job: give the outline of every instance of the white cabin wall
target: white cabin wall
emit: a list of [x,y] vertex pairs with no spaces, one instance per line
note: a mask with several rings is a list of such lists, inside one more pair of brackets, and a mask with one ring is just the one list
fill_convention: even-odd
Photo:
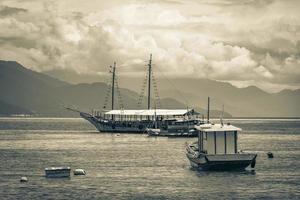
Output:
[[216,150],[217,150],[216,154],[225,154],[225,139],[224,132],[217,132],[216,135]]
[[203,149],[204,151],[207,150],[207,139],[206,134],[207,133],[203,132]]
[[234,154],[235,152],[235,147],[234,136],[234,132],[232,131],[228,131],[227,133],[226,131],[226,135],[227,141],[226,139],[227,146],[226,144],[227,148],[227,154]]
[[207,144],[206,149],[207,147],[207,153],[210,154],[215,154],[215,150],[214,137],[214,132],[208,132],[207,135]]

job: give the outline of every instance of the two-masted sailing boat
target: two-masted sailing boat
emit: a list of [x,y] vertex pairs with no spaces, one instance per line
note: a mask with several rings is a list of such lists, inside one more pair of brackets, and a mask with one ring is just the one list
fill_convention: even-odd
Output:
[[[111,95],[111,110],[98,112],[94,113],[88,113],[79,111],[71,108],[66,108],[73,111],[79,112],[80,116],[92,124],[101,132],[107,132],[130,133],[144,133],[146,129],[153,128],[159,129],[167,127],[170,121],[177,122],[175,121],[180,121],[196,114],[193,109],[156,109],[151,108],[151,93],[152,57],[151,53],[149,63],[147,64],[148,68],[148,86],[147,105],[147,109],[130,110],[122,109],[114,109],[115,84],[116,66],[115,62],[111,70],[112,74]],[[196,124],[198,122],[192,122]]]

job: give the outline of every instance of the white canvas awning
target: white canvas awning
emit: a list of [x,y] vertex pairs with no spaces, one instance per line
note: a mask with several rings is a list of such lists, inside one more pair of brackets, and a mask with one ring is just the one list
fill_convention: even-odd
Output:
[[155,116],[153,115],[160,116],[164,116],[185,115],[194,110],[192,109],[155,109],[151,109],[149,110],[112,110],[105,113],[105,114],[110,115],[125,115],[148,116]]

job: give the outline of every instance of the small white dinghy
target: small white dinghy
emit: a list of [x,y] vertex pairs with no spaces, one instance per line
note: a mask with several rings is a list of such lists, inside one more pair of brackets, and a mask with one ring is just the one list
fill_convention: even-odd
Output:
[[86,173],[84,169],[75,169],[73,172],[74,175],[86,175]]
[[21,177],[20,180],[20,182],[28,182],[28,178],[26,177]]
[[47,178],[61,178],[70,177],[70,173],[71,169],[70,167],[51,167],[49,168],[45,168],[45,174]]

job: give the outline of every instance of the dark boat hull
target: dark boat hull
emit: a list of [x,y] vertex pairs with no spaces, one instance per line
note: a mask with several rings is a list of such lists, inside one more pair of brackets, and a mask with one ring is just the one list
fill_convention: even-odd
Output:
[[[176,130],[176,132],[171,130],[172,131],[168,130],[161,131],[159,135],[154,132],[149,132],[149,130],[155,130],[154,127],[155,126],[154,121],[150,120],[136,121],[132,121],[128,122],[126,121],[122,122],[118,121],[111,121],[98,118],[87,113],[81,112],[80,111],[80,116],[84,119],[90,122],[90,123],[96,127],[99,132],[110,133],[144,133],[148,132],[149,135],[154,136],[176,137],[196,137],[197,135],[197,131],[191,131],[194,129],[189,129],[181,131]],[[163,123],[157,123],[158,128],[161,128],[163,125]]]
[[229,161],[223,162],[225,161],[219,161],[211,162],[203,164],[198,165],[198,168],[202,170],[219,171],[228,171],[243,170],[248,167],[251,163],[251,160],[246,160],[242,161]]
[[99,132],[108,133],[145,133],[147,126],[150,122],[139,123],[139,122],[124,123],[114,123],[102,121],[95,117],[86,113],[80,113],[80,116],[84,119],[90,122],[90,123],[96,127]]
[[187,153],[187,157],[189,160],[192,166],[197,168],[201,170],[222,171],[244,170],[246,168],[251,165],[254,167],[255,165],[256,158],[257,154],[235,154],[213,155],[202,155],[198,156],[195,154]]
[[172,131],[168,130],[152,129],[146,129],[147,133],[149,136],[164,137],[197,137],[197,132],[195,131],[175,131],[177,132],[170,130]]

